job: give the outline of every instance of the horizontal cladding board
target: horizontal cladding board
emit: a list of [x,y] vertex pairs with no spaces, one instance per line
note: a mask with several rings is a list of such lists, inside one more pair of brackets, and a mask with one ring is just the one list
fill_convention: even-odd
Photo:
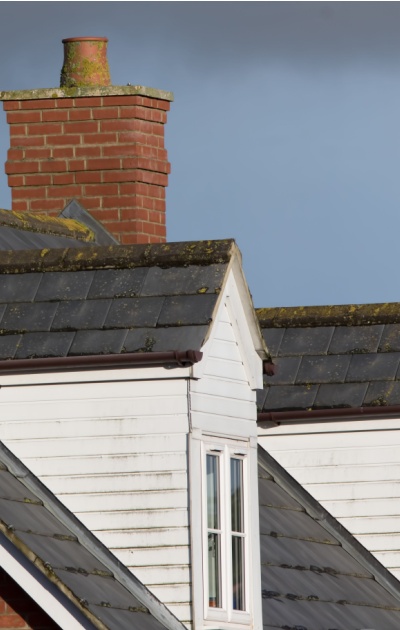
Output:
[[153,436],[116,436],[81,438],[44,439],[30,440],[7,440],[6,445],[10,444],[20,458],[25,458],[31,456],[34,449],[35,457],[52,458],[56,455],[66,458],[73,456],[107,455],[120,454],[161,453],[171,451],[185,451],[187,438],[185,434],[170,434]]
[[154,501],[164,501],[165,489],[173,494],[173,500],[178,502],[182,500],[181,495],[186,496],[188,480],[186,470],[181,472],[177,471],[154,472],[146,473],[141,472],[128,474],[90,475],[75,475],[46,477],[46,483],[55,494],[62,496],[70,496],[72,501],[77,500],[82,501],[85,506],[94,501],[99,501],[104,492],[111,502],[115,493],[132,493],[132,501],[142,500],[150,504]]
[[[118,455],[104,455],[80,457],[73,456],[69,457],[50,457],[42,458],[38,457],[26,456],[23,462],[46,483],[46,477],[56,474],[60,475],[64,474],[69,475],[100,474],[134,473],[156,471],[166,472],[171,471],[186,471],[187,465],[187,459],[186,450],[181,452],[170,450],[169,452],[157,453],[149,453]],[[18,443],[6,443],[7,446],[18,456]]]
[[330,451],[333,449],[342,450],[366,447],[371,447],[393,445],[400,445],[400,429],[395,430],[355,432],[355,433],[350,432],[341,434],[337,433],[319,434],[309,434],[289,436],[274,436],[269,437],[270,448],[274,450],[305,449],[309,452],[317,449],[322,450],[326,449]]
[[26,386],[21,386],[17,388],[9,387],[2,387],[0,393],[0,409],[2,404],[22,401],[33,402],[53,401],[68,402],[72,399],[84,401],[90,399],[95,400],[99,399],[120,398],[154,397],[155,390],[159,396],[185,396],[187,384],[185,379],[160,379],[152,380],[136,380],[101,382],[82,382],[48,385],[39,385],[34,387]]
[[248,438],[252,436],[256,437],[256,421],[247,419],[219,416],[216,414],[202,413],[197,411],[193,411],[192,416],[192,426],[207,433],[216,433],[216,427],[218,427],[218,433],[232,437],[233,436],[240,438]]
[[324,501],[372,499],[378,498],[381,499],[386,498],[390,499],[395,497],[400,498],[400,481],[377,482],[373,480],[362,482],[352,482],[351,477],[348,483],[315,483],[307,484],[307,489],[318,501]]
[[[188,493],[186,488],[182,490],[175,490],[167,487],[167,483],[164,483],[164,489],[160,491],[135,491],[120,493],[122,492],[114,491],[104,494],[89,494],[85,493],[86,487],[85,480],[81,479],[82,494],[77,495],[58,493],[58,496],[72,512],[76,513],[95,512],[107,513],[115,510],[151,510],[151,513],[158,509],[165,509],[172,508],[176,509],[187,508],[188,502]],[[69,481],[65,479],[65,486],[68,487]],[[54,491],[52,484],[49,484],[52,490]]]
[[301,466],[316,467],[325,465],[336,466],[351,466],[384,463],[388,465],[394,463],[400,463],[400,447],[391,445],[377,447],[373,445],[367,447],[336,449],[329,450],[328,448],[324,449],[308,450],[305,453],[299,443],[298,450],[279,450],[277,451],[273,448],[268,449],[272,456],[276,458],[284,467],[292,468]]
[[[248,382],[234,383],[228,379],[221,377],[211,377],[204,376],[201,379],[190,382],[190,391],[200,394],[205,394],[224,397],[236,400],[249,402],[255,407],[256,398],[255,397],[255,392],[250,389]],[[255,416],[255,408],[254,410],[254,418]]]
[[183,603],[183,604],[191,602],[191,589],[189,585],[184,583],[184,584],[158,585],[153,585],[150,590],[155,594],[158,599],[167,605],[168,608],[170,608],[169,604],[172,603]]
[[175,528],[188,527],[188,511],[185,507],[180,509],[176,508],[160,510],[124,510],[124,505],[120,504],[120,511],[104,512],[75,512],[76,515],[92,532],[108,530],[130,530],[132,538],[136,538],[137,530],[142,530],[156,528]]
[[[169,566],[158,565],[154,566],[145,566],[129,567],[136,576],[140,580],[147,585],[159,585],[164,583],[169,584],[190,584],[190,567],[187,565],[171,565]],[[170,550],[170,556],[174,554],[174,550]]]
[[237,363],[242,364],[242,359],[236,340],[222,340],[214,338],[211,345],[209,356],[215,358]]
[[209,376],[221,376],[232,381],[247,382],[247,376],[243,365],[235,362],[228,362],[221,359],[212,358],[208,358],[205,369],[204,375]]
[[387,429],[391,430],[400,429],[400,418],[390,418],[388,419],[382,418],[370,420],[360,414],[355,420],[349,421],[339,419],[334,421],[319,420],[311,423],[297,422],[293,422],[283,423],[278,426],[267,429],[265,435],[270,436],[308,434],[333,433],[341,433],[367,431],[382,431]]
[[375,553],[385,551],[391,551],[398,552],[400,548],[400,533],[395,532],[394,534],[392,533],[379,534],[375,533],[358,534],[357,539],[368,549]]
[[191,622],[191,613],[192,609],[191,605],[185,603],[181,604],[175,603],[173,604],[169,603],[168,608],[189,630],[192,626],[190,622]]
[[[302,484],[324,484],[346,482],[350,483],[374,481],[395,481],[400,478],[400,463],[392,463],[389,468],[384,461],[377,464],[350,465],[334,466],[319,466],[317,474],[315,467],[307,468],[303,461],[303,466],[286,466],[293,476]],[[273,452],[269,453],[279,461],[279,456]]]
[[241,418],[256,419],[256,410],[254,402],[241,401],[241,400],[206,394],[200,394],[193,392],[191,396],[191,407],[192,411],[197,411],[212,414],[217,414],[228,417]]
[[374,552],[375,557],[383,564],[388,568],[392,569],[396,569],[400,571],[400,551],[399,550],[393,551]]
[[339,499],[335,501],[323,501],[324,507],[337,518],[368,517],[372,515],[379,515],[380,517],[391,516],[396,516],[400,515],[400,502],[398,497],[394,498],[381,498],[352,500],[348,501]]
[[97,531],[96,535],[107,547],[116,550],[119,548],[159,547],[162,541],[162,546],[178,546],[189,545],[189,532],[188,528],[156,528],[149,530],[139,530],[132,532],[128,530],[102,531]]
[[[367,517],[342,518],[338,519],[349,531],[358,536],[360,534],[378,534],[376,533],[385,534],[392,534],[400,532],[400,516],[380,517],[382,516],[374,516],[366,518]],[[400,548],[400,535],[399,533],[398,541],[398,545]]]
[[176,545],[172,546],[157,546],[150,548],[125,549],[121,548],[118,549],[110,548],[113,553],[118,556],[125,566],[129,567],[135,573],[135,567],[160,566],[167,565],[172,567],[176,565],[180,566],[185,565],[189,566],[190,560],[190,549],[188,545],[179,546]]
[[0,405],[0,418],[7,421],[22,420],[29,422],[33,420],[59,420],[75,418],[77,419],[102,417],[115,418],[138,416],[154,416],[159,415],[161,421],[167,422],[169,417],[175,414],[180,414],[184,415],[187,411],[187,396],[160,396],[154,391],[151,397],[138,397],[120,398],[116,397],[81,400],[72,400],[26,402],[21,400],[17,403]]
[[1,439],[26,439],[76,437],[106,436],[119,435],[141,435],[158,433],[167,425],[169,434],[188,432],[188,413],[182,414],[177,413],[169,416],[150,416],[134,417],[130,416],[122,417],[103,417],[83,418],[55,419],[44,421],[36,421],[31,418],[10,422],[0,422],[0,431]]
[[216,322],[214,334],[214,339],[218,341],[229,341],[233,343],[237,343],[237,341],[234,332],[233,327],[229,320],[229,316],[225,308],[224,320],[220,320]]

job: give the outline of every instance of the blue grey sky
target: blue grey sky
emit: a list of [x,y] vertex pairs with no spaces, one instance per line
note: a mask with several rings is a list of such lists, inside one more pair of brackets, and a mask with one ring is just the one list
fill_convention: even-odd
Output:
[[[112,84],[132,83],[170,90],[175,94],[166,130],[167,146],[172,167],[167,197],[168,240],[189,240],[234,237],[242,251],[245,272],[256,306],[277,306],[400,301],[399,260],[400,196],[400,2],[0,2],[0,90],[57,87],[63,58],[61,38],[87,35],[108,36]],[[4,163],[9,142],[4,113],[0,120],[0,158]],[[0,207],[10,208],[10,196],[5,175],[0,175]]]

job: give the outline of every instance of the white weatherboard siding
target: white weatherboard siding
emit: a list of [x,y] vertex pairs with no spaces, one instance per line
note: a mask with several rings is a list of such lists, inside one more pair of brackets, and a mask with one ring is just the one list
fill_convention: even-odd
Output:
[[78,382],[14,387],[3,386],[0,390],[0,438],[65,504],[162,601],[182,620],[190,622],[190,591],[187,452],[188,415],[187,378],[171,378],[171,370],[164,380],[150,380],[153,370],[147,370],[148,380],[116,380],[124,378],[124,371],[114,372],[114,380],[107,382],[79,382],[79,374],[75,377]]
[[400,419],[387,419],[384,418],[306,423],[288,423],[272,429],[259,429],[259,442],[281,464],[333,515],[396,576],[400,579]]

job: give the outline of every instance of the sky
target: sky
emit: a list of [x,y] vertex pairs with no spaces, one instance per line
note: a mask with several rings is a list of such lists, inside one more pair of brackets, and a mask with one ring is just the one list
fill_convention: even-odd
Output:
[[[400,2],[0,2],[0,90],[58,87],[63,57],[62,38],[78,36],[108,36],[108,55],[113,85],[138,84],[172,91],[175,96],[166,128],[166,144],[172,168],[167,191],[167,228],[169,241],[235,238],[242,253],[245,273],[256,307],[385,302],[400,302],[400,36]],[[9,142],[4,113],[0,117],[0,161],[5,162]],[[0,172],[0,207],[10,208],[10,195],[5,175]]]

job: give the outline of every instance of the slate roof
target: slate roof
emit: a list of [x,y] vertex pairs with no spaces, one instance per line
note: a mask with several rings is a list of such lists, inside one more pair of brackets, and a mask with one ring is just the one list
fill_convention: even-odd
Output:
[[0,360],[130,353],[199,350],[207,333],[230,260],[238,249],[232,240],[121,246],[34,250],[19,252],[4,252],[0,259]]
[[261,411],[277,411],[350,408],[367,408],[400,405],[400,303],[387,304],[353,305],[343,306],[257,309],[257,313],[264,337],[275,366],[275,375],[264,377],[264,391],[259,393],[258,403]]
[[263,623],[264,628],[291,630],[358,630],[365,628],[380,630],[397,630],[400,626],[400,583],[314,499],[259,445],[259,482]]
[[103,245],[117,244],[117,242],[100,223],[85,210],[76,200],[72,200],[64,209],[58,218],[36,213],[16,212],[0,209],[0,251],[54,248],[83,247],[94,244]]
[[54,496],[4,445],[0,442],[0,544],[5,537],[19,553],[23,554],[30,562],[33,573],[39,569],[51,584],[57,587],[89,622],[87,628],[106,628],[110,630],[159,630],[166,628],[173,630],[184,629],[183,625],[144,587],[142,583],[111,554]]

